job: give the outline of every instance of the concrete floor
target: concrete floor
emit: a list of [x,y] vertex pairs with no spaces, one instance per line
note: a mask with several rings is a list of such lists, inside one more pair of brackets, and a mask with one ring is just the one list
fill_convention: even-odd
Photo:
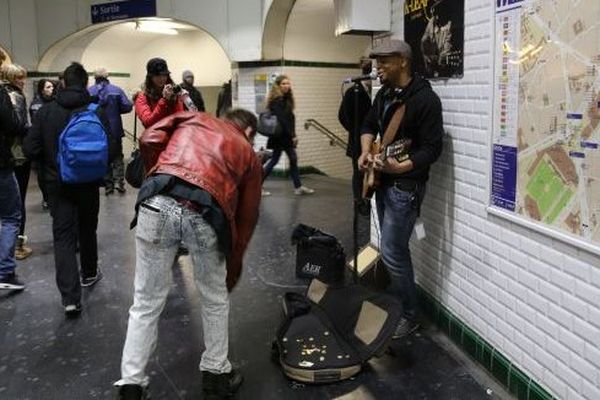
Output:
[[[372,360],[358,376],[339,384],[316,386],[296,384],[286,379],[277,365],[270,361],[270,346],[281,318],[281,295],[287,291],[302,291],[307,283],[294,276],[295,249],[290,244],[291,229],[299,222],[318,227],[335,235],[341,240],[349,257],[352,250],[352,216],[348,182],[313,175],[304,182],[318,191],[314,196],[295,197],[289,180],[269,179],[264,186],[274,194],[265,198],[261,207],[261,216],[246,258],[246,268],[240,283],[231,296],[230,359],[241,367],[245,380],[237,399],[461,399],[488,399],[504,397],[485,374],[448,345],[432,327],[426,328],[407,341],[393,344],[391,354]],[[102,197],[98,232],[100,265],[105,278],[91,289],[84,290],[83,313],[78,320],[65,320],[55,283],[50,214],[42,211],[39,189],[32,184],[28,197],[28,222],[26,231],[35,254],[19,264],[18,273],[27,285],[26,291],[16,294],[0,293],[0,400],[111,399],[115,395],[112,383],[119,378],[120,357],[126,330],[127,312],[132,300],[134,264],[134,232],[128,229],[136,194],[132,188],[123,196]],[[188,259],[182,256],[179,267],[173,269],[174,283],[160,321],[158,346],[148,367],[152,399],[201,399],[201,381],[197,366],[203,349],[198,300]],[[364,243],[368,238],[368,220],[362,220],[360,239]]]

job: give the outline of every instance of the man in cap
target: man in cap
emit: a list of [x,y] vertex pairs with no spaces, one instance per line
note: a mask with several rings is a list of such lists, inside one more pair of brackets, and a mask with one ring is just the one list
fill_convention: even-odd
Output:
[[180,86],[187,91],[191,99],[198,111],[205,112],[205,106],[203,98],[200,91],[194,87],[194,74],[189,70],[185,70],[182,74],[182,82]]
[[[418,329],[416,287],[409,246],[409,241],[423,200],[430,167],[442,153],[443,135],[442,109],[440,100],[426,80],[411,72],[412,52],[410,46],[402,40],[390,40],[373,48],[370,57],[376,59],[378,73],[383,86],[378,93],[363,126],[361,138],[362,153],[358,161],[360,169],[365,170],[372,164],[381,174],[381,184],[375,193],[381,237],[381,248],[382,258],[390,276],[390,291],[402,300],[403,316],[396,329],[394,338],[404,337]],[[377,134],[383,137],[392,121],[391,143],[403,138],[411,139],[411,146],[407,158],[388,157],[383,161],[380,156],[372,156],[369,152]],[[392,128],[400,120],[397,130]]]
[[124,178],[124,157],[122,147],[122,140],[124,132],[121,115],[127,113],[131,112],[133,105],[121,88],[110,83],[108,79],[108,71],[104,68],[99,68],[94,71],[95,84],[88,89],[91,96],[97,99],[98,103],[104,110],[109,122],[114,141],[117,145],[117,155],[109,167],[108,173],[105,178],[105,193],[107,196],[113,193],[115,189],[121,194],[125,193]]

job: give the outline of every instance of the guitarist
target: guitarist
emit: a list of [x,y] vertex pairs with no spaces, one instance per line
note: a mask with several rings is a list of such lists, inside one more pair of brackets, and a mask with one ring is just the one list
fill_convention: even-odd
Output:
[[[359,168],[364,171],[371,165],[381,173],[381,183],[376,192],[376,200],[380,229],[382,259],[390,275],[390,291],[401,299],[403,307],[403,317],[396,329],[394,338],[404,337],[418,329],[417,314],[416,288],[409,246],[409,241],[423,200],[430,167],[442,153],[443,133],[442,109],[440,99],[432,89],[428,81],[411,72],[412,50],[406,42],[399,40],[390,40],[373,48],[370,58],[376,58],[378,73],[383,86],[377,94],[363,126],[361,138],[361,155],[358,160]],[[381,157],[370,155],[370,149],[378,133],[384,146],[405,137],[412,140],[408,158],[399,161],[391,156],[382,161]]]

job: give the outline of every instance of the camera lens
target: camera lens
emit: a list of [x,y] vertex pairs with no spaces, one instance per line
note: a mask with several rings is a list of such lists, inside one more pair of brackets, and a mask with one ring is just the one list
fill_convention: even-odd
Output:
[[173,93],[178,94],[182,90],[181,86],[177,84],[178,85],[174,85],[172,88]]

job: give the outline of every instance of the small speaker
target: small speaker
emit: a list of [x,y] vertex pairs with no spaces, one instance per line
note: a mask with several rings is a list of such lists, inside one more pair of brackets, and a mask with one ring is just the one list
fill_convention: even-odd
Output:
[[[389,275],[383,262],[378,248],[369,243],[359,251],[357,259],[358,263],[357,273],[362,284],[369,287],[379,290],[384,290],[389,284]],[[348,261],[346,265],[353,274],[354,272],[354,260],[353,258]]]

